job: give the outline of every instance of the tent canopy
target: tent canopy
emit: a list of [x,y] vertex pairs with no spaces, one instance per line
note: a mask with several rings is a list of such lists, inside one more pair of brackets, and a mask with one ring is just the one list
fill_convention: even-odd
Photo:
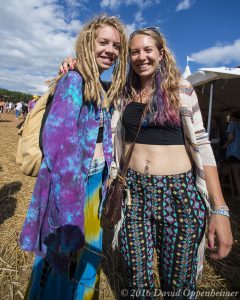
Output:
[[220,67],[218,68],[203,68],[187,77],[187,79],[194,86],[196,91],[198,95],[200,106],[202,111],[208,111],[209,107],[210,89],[212,82],[213,84],[213,102],[212,111],[231,111],[240,109],[240,67],[232,68]]

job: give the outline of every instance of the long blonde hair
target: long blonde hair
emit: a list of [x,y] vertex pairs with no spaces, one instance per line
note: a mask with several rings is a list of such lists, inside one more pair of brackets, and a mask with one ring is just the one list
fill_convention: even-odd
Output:
[[[166,40],[160,32],[159,30],[150,29],[149,27],[144,29],[140,29],[131,34],[129,41],[129,55],[131,50],[131,43],[134,36],[138,34],[146,35],[152,38],[155,44],[159,51],[163,50],[163,57],[160,63],[159,68],[156,72],[155,77],[153,84],[153,91],[152,100],[150,104],[150,114],[155,115],[149,119],[153,119],[158,124],[162,124],[166,122],[175,123],[179,123],[179,112],[178,112],[180,103],[179,96],[179,88],[181,76],[180,72],[177,67],[175,59],[172,53],[168,47]],[[126,97],[126,101],[129,101],[132,97],[133,99],[135,95],[140,89],[140,78],[134,71],[130,65],[127,81],[125,93]]]
[[[77,61],[76,67],[84,80],[84,101],[94,101],[98,106],[101,102],[103,107],[109,108],[112,103],[117,100],[123,89],[126,79],[126,71],[128,51],[128,41],[125,28],[121,21],[117,17],[105,15],[101,15],[92,20],[82,28],[78,35],[75,46]],[[94,43],[97,33],[97,29],[106,25],[112,26],[118,31],[120,38],[120,52],[119,57],[115,63],[112,76],[112,83],[106,94],[100,82],[100,76],[94,51],[95,46]],[[56,84],[62,76],[55,81]]]

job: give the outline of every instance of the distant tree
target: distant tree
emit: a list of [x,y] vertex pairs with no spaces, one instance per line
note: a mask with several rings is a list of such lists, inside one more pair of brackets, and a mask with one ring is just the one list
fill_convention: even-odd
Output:
[[32,99],[33,95],[21,92],[15,91],[10,91],[6,89],[0,88],[0,95],[3,96],[4,100],[6,101],[10,101],[16,103],[20,101],[28,102]]

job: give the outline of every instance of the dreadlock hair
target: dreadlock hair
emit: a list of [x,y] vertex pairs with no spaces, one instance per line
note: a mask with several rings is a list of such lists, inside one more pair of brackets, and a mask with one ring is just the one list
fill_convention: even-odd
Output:
[[[154,76],[153,85],[153,90],[150,101],[148,105],[148,112],[144,120],[145,124],[153,123],[157,125],[162,125],[167,124],[176,125],[180,124],[179,109],[180,102],[179,97],[179,88],[181,76],[180,72],[177,68],[175,58],[167,46],[166,40],[158,30],[149,29],[149,28],[138,30],[131,34],[129,42],[129,54],[131,54],[131,43],[135,35],[139,34],[151,37],[159,51],[163,50],[163,57]],[[124,105],[131,101],[141,89],[140,79],[139,75],[135,72],[130,64],[124,95]]]
[[[93,101],[98,105],[102,102],[102,107],[108,109],[113,103],[117,103],[118,98],[122,92],[126,79],[126,71],[128,51],[128,41],[125,28],[121,21],[117,17],[113,16],[111,17],[105,14],[94,18],[82,28],[78,35],[75,46],[77,61],[76,68],[82,76],[84,80],[84,101],[88,102]],[[120,47],[119,56],[115,63],[112,75],[112,83],[106,94],[101,84],[99,71],[94,51],[95,47],[95,38],[96,38],[98,29],[105,26],[110,26],[114,28],[118,31],[120,38]],[[61,74],[51,81],[48,81],[50,89],[50,93],[53,94],[55,87],[64,74]]]
[[[108,108],[120,95],[124,86],[126,78],[126,72],[128,49],[128,43],[124,25],[121,22],[117,17],[110,17],[106,15],[102,15],[97,17],[85,25],[78,35],[75,48],[76,50],[77,64],[76,66],[83,77],[85,82],[84,89],[84,95],[85,101],[95,101],[97,105],[101,103],[101,97],[104,98],[101,106]],[[94,44],[98,29],[107,25],[116,29],[120,36],[120,54],[115,64],[112,76],[112,83],[107,93],[106,94],[100,82],[99,72],[94,52],[95,45]]]

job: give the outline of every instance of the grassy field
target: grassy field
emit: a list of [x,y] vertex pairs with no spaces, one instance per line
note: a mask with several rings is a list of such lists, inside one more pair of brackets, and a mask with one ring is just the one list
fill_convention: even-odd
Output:
[[[16,120],[12,114],[3,114],[0,123],[0,143],[1,147],[0,156],[0,300],[17,299],[23,299],[25,290],[27,286],[33,260],[33,254],[25,253],[18,247],[18,238],[35,182],[35,178],[28,177],[22,174],[15,162],[15,157],[18,138],[16,126],[21,120]],[[227,189],[225,193],[226,200],[231,209],[232,215],[231,219],[235,242],[231,253],[228,258],[215,262],[206,257],[202,279],[198,283],[198,288],[199,292],[210,291],[236,292],[240,290],[240,201],[234,201],[229,198]],[[106,232],[104,240],[103,267],[101,272],[100,287],[100,299],[128,299],[118,296],[124,281],[124,276],[125,272],[122,268],[121,260],[117,254],[111,253],[109,245],[110,236],[110,232]],[[199,296],[198,299],[240,299],[240,292],[237,297],[231,296],[218,296],[213,297],[207,296]],[[158,277],[156,271],[156,284],[158,287]]]

